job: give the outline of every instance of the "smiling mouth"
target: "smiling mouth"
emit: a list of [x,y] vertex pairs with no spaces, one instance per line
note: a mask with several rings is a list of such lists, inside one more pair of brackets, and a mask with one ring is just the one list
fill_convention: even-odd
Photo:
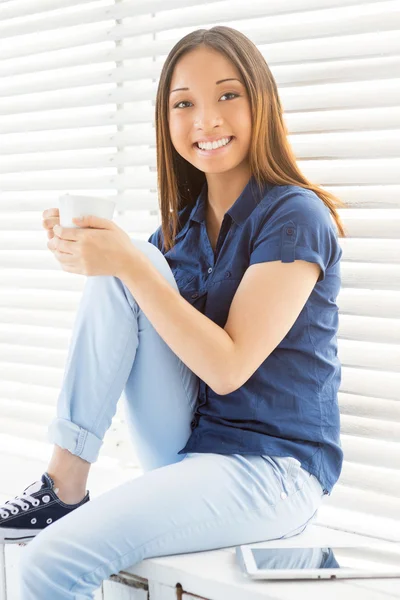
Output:
[[207,149],[201,148],[199,147],[197,142],[192,145],[200,152],[205,153],[212,153],[220,151],[229,146],[234,139],[235,139],[234,136],[229,136],[229,141],[228,143],[218,147],[214,149],[215,148]]

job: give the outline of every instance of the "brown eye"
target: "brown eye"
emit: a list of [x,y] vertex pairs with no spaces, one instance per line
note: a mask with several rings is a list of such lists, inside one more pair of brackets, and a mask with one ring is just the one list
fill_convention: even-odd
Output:
[[180,108],[179,105],[180,104],[188,103],[188,101],[181,101],[177,103],[173,108]]
[[239,95],[235,93],[225,93],[227,94],[223,94],[223,96],[233,96],[238,97]]

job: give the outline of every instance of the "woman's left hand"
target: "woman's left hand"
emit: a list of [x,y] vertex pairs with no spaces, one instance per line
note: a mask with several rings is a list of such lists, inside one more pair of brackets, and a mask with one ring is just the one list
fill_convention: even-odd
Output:
[[82,217],[80,221],[73,219],[78,228],[70,228],[56,225],[53,229],[55,235],[46,245],[54,254],[64,271],[88,276],[109,275],[120,277],[135,261],[141,259],[142,254],[133,244],[128,234],[112,221],[92,215]]

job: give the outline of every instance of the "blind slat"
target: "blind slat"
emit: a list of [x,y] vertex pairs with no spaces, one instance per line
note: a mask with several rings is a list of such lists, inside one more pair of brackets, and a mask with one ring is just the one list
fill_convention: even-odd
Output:
[[373,423],[375,419],[383,419],[388,421],[393,420],[400,423],[400,403],[395,400],[388,400],[376,397],[364,396],[353,394],[347,394],[343,392],[339,392],[338,397],[340,407],[341,415],[359,416],[368,418]]
[[[34,192],[30,194],[31,198],[27,200],[27,195],[19,195],[12,193],[7,197],[1,200],[1,208],[2,212],[15,212],[40,211],[40,215],[35,215],[35,219],[30,219],[30,223],[35,223],[35,227],[41,226],[42,214],[44,209],[50,207],[56,200],[55,196],[48,191],[41,190],[40,197],[36,196]],[[115,200],[119,211],[125,211],[134,210],[159,211],[158,200],[158,196],[156,192],[152,192],[146,189],[141,189],[140,194],[128,191],[118,194],[109,194],[102,189],[102,197]],[[20,247],[21,240],[12,239],[5,241],[4,235],[0,240],[0,248],[15,248]],[[17,222],[25,218],[21,214]],[[4,219],[8,218],[7,215],[3,215]]]
[[[314,60],[317,52],[320,61],[355,58],[382,57],[395,55],[400,52],[400,41],[397,31],[386,31],[384,38],[375,32],[350,34],[342,38],[339,45],[335,35],[340,35],[340,29],[326,38],[296,40],[271,43],[267,37],[259,43],[263,44],[260,49],[271,67],[288,63],[296,63],[300,64]],[[68,48],[68,52],[58,52],[56,58],[51,54],[41,52],[33,56],[28,54],[20,64],[10,64],[0,58],[0,77],[26,75],[30,73],[41,75],[47,71],[78,66],[92,66],[99,63],[120,62],[138,58],[138,51],[141,58],[150,58],[155,55],[167,53],[169,49],[168,45],[172,45],[172,40],[164,41],[152,40],[148,42],[143,41],[129,46],[121,46],[114,49],[102,49],[86,46],[75,48]]]
[[[11,307],[7,308],[3,299],[2,308],[0,315],[0,331],[3,331],[3,326],[7,324],[7,343],[13,343],[9,336],[10,324],[13,330],[17,325],[46,327],[47,328],[67,329],[69,334],[74,323],[75,319],[75,313],[78,307],[75,302],[69,311],[49,309],[45,310],[43,304],[32,305],[32,299],[29,300],[29,308],[25,310],[24,309]],[[4,343],[5,338],[0,337]],[[35,336],[34,344],[37,338]],[[55,300],[59,299],[55,296]]]
[[389,469],[399,471],[400,467],[400,459],[399,444],[395,442],[348,435],[344,433],[341,436],[343,450],[346,456],[346,460],[351,462],[372,466],[370,467]]
[[387,263],[400,263],[400,239],[381,239],[355,238],[340,238],[339,243],[348,261],[356,262]]
[[[364,437],[391,442],[397,442],[400,438],[400,423],[394,420],[387,421],[380,419],[362,418],[353,416],[343,415],[342,414],[341,423],[343,434],[354,436]],[[370,487],[374,487],[374,485],[370,485]],[[396,491],[396,495],[400,496]]]
[[92,2],[94,0],[35,0],[35,3],[30,0],[20,0],[17,2],[5,2],[0,5],[0,21],[20,17],[25,17],[30,15],[34,15],[51,10],[73,6],[80,4]]
[[[367,341],[378,343],[383,343],[400,344],[400,324],[398,319],[388,318],[378,318],[340,314],[340,320],[338,333],[338,337],[342,340]],[[398,350],[395,347],[395,352]]]
[[400,318],[400,290],[384,290],[358,289],[349,287],[345,288],[342,287],[338,296],[337,303],[341,313],[352,315],[359,315],[386,318]]
[[[354,487],[361,491],[364,490],[367,494],[376,492],[378,489],[383,494],[391,499],[400,497],[400,472],[393,469],[384,469],[367,465],[356,464],[345,460],[343,467],[341,477],[341,485],[352,488]],[[399,515],[386,515],[390,518],[394,516],[398,517]],[[359,508],[364,507],[364,502]],[[379,511],[375,514],[380,515]]]
[[368,492],[363,489],[359,489],[352,486],[350,487],[340,483],[336,485],[336,490],[334,506],[357,512],[361,512],[375,516],[380,516],[385,515],[385,517],[397,521],[400,519],[400,505],[397,498],[389,496],[379,493],[377,489],[375,492]]
[[374,369],[360,368],[353,367],[342,363],[342,377],[340,389],[344,392],[352,394],[381,397],[391,400],[398,400],[398,391],[400,388],[400,372],[394,372]]
[[[339,508],[334,505],[333,498],[327,498],[327,500],[318,511],[318,516],[315,524],[335,529],[352,533],[364,534],[368,536],[372,536],[382,540],[399,541],[400,537],[400,521],[387,518],[383,512],[378,516],[358,510],[349,510],[343,507]],[[377,585],[382,586],[382,578]],[[374,592],[374,597],[377,598],[377,592]],[[365,590],[362,597],[365,598]]]

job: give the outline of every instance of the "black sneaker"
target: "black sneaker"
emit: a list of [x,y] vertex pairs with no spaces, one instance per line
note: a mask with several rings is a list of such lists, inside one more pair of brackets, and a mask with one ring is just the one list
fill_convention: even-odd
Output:
[[21,496],[17,496],[13,499],[0,506],[0,543],[19,543],[31,540],[44,528],[89,501],[89,490],[81,501],[75,504],[64,504],[57,495],[58,488],[55,488],[53,479],[45,472],[39,481],[33,483],[25,489]]

